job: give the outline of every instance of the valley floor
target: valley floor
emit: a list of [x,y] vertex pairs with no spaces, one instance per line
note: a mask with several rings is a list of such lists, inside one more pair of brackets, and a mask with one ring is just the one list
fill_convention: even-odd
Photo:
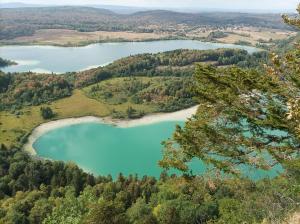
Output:
[[222,32],[226,34],[226,36],[209,40],[222,43],[235,44],[246,44],[254,46],[259,43],[270,43],[275,40],[281,40],[295,35],[295,32],[283,30],[249,27],[231,27],[224,29],[201,28],[193,29],[189,29],[188,31],[184,31],[185,27],[182,27],[183,30],[179,32],[162,31],[150,33],[143,33],[124,31],[120,31],[110,32],[106,31],[84,32],[80,32],[75,30],[59,29],[44,29],[36,31],[34,35],[30,36],[23,36],[8,40],[1,40],[0,45],[44,45],[63,46],[67,47],[74,46],[85,46],[92,43],[115,42],[149,41],[172,39],[191,39],[208,40],[209,36],[212,32]]
[[141,33],[121,31],[111,32],[106,31],[84,32],[80,32],[75,30],[59,29],[42,29],[44,30],[39,30],[32,36],[25,36],[19,37],[9,40],[4,40],[0,41],[0,44],[5,45],[48,45],[69,47],[74,46],[85,46],[89,44],[95,43],[112,42],[122,42],[145,41],[150,41],[167,39],[172,38],[166,33]]

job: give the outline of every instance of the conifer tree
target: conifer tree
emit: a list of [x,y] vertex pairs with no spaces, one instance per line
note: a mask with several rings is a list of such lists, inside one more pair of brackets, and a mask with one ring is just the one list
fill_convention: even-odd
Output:
[[[246,165],[257,168],[269,169],[278,163],[282,164],[287,163],[299,157],[300,137],[300,112],[300,50],[299,43],[295,43],[294,51],[288,52],[283,58],[271,53],[271,62],[266,67],[264,72],[253,70],[245,70],[234,66],[225,68],[217,68],[212,66],[198,65],[194,75],[195,82],[194,91],[198,97],[199,107],[196,115],[187,122],[184,128],[178,126],[172,138],[165,142],[165,150],[163,158],[160,162],[161,167],[168,168],[174,167],[183,171],[189,171],[188,162],[195,158],[199,159],[219,170],[230,173],[240,174],[239,165]],[[299,17],[291,18],[283,16],[284,21],[298,29],[300,28]],[[300,4],[298,10],[300,14]]]

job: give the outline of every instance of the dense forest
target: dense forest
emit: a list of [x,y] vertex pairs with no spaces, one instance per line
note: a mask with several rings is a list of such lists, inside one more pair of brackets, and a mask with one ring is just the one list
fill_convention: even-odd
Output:
[[114,13],[109,10],[85,7],[48,7],[42,8],[38,8],[0,9],[0,21],[1,25],[0,34],[0,40],[8,39],[12,39],[16,37],[32,35],[39,29],[64,29],[77,30],[82,32],[95,31],[120,31],[151,32],[174,31],[174,26],[180,24],[184,24],[190,28],[205,27],[218,28],[216,27],[248,26],[281,29],[289,28],[283,23],[279,14],[258,14],[236,13],[183,13],[159,10],[155,11],[140,12],[128,15]]
[[10,110],[14,111],[19,109],[23,106],[30,105],[39,105],[43,103],[50,102],[57,99],[65,97],[70,96],[72,92],[72,85],[68,82],[63,77],[54,75],[38,75],[30,73],[14,74],[7,74],[0,72],[0,110]]
[[[203,59],[203,52],[197,56],[197,51],[192,52],[193,57],[188,58],[188,51],[177,51],[153,55],[146,54],[122,59],[103,68],[99,68],[77,74],[69,74],[53,77],[54,85],[49,81],[46,86],[43,81],[51,76],[28,74],[26,80],[21,78],[16,74],[2,74],[0,90],[15,103],[17,99],[13,94],[21,87],[28,88],[32,86],[47,94],[46,100],[53,100],[52,95],[62,97],[56,88],[68,91],[75,86],[86,87],[87,94],[93,94],[95,98],[107,95],[101,87],[116,82],[117,78],[126,82],[126,78],[138,83],[133,87],[117,83],[121,89],[112,93],[125,94],[131,100],[145,90],[151,92],[152,85],[159,85],[136,76],[147,76],[147,80],[154,77],[159,80],[163,73],[152,72],[171,66],[191,69],[191,64],[197,62],[194,73],[177,73],[171,78],[170,72],[165,75],[171,83],[182,78],[193,79],[191,90],[197,103],[201,104],[196,115],[187,121],[184,128],[178,126],[172,137],[164,142],[165,150],[159,165],[167,170],[157,179],[152,177],[131,175],[124,177],[121,173],[114,181],[111,176],[105,177],[96,177],[84,172],[74,164],[33,158],[17,147],[8,148],[0,143],[0,223],[15,224],[41,223],[48,224],[64,223],[69,224],[83,223],[108,224],[191,224],[206,223],[210,224],[271,223],[290,223],[287,216],[299,213],[300,195],[300,125],[300,98],[300,43],[298,42],[280,55],[272,53],[267,64],[263,53],[251,56],[241,52],[242,60],[233,60],[224,64],[219,55],[209,64],[210,59]],[[273,179],[252,180],[242,176],[239,171],[239,165],[267,170],[279,163],[285,170]],[[212,167],[204,176],[194,176],[186,163],[195,158],[200,159]],[[300,19],[284,17],[284,21],[290,25],[300,29]],[[176,168],[184,173],[180,176],[169,176],[167,172],[168,168]],[[254,66],[247,60],[262,62],[264,66]],[[169,96],[177,95],[176,90],[169,89]],[[164,60],[163,55],[172,55],[171,60]],[[92,74],[84,80],[84,74]],[[24,100],[20,104],[33,102]],[[141,62],[136,59],[145,57]],[[187,62],[181,62],[185,56]]]

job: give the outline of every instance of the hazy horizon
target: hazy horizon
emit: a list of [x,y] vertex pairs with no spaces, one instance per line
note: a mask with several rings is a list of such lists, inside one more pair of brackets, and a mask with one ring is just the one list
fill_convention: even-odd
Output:
[[295,11],[298,3],[299,5],[299,0],[253,0],[250,2],[247,0],[212,0],[208,1],[204,0],[187,0],[183,1],[175,0],[112,0],[66,0],[62,2],[61,0],[50,0],[46,2],[41,0],[19,0],[15,1],[7,0],[2,0],[0,4],[9,3],[23,3],[28,4],[51,5],[99,5],[122,6],[136,7],[147,8],[168,9],[181,10],[189,9],[193,11],[209,10],[240,11],[254,11],[261,12],[259,11],[280,12]]

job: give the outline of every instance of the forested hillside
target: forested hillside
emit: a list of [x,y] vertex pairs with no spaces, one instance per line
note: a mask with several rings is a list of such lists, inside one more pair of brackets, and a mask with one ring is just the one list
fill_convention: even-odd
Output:
[[[119,104],[129,102],[136,104],[147,105],[151,105],[151,107],[155,108],[155,112],[172,112],[191,107],[197,104],[195,100],[193,99],[194,95],[192,91],[193,81],[191,77],[132,77],[128,78],[117,78],[101,82],[83,89],[87,96],[97,100],[111,104]],[[127,117],[119,113],[113,113],[114,117],[125,118]],[[132,115],[128,117],[133,119]],[[139,112],[143,115],[143,111]]]
[[[118,60],[102,68],[98,68],[82,72],[76,73],[74,83],[76,87],[82,87],[106,79],[116,77],[139,76],[175,76],[177,77],[192,76],[194,72],[194,64],[198,62],[214,64],[217,66],[236,65],[247,68],[252,67],[260,67],[267,62],[268,58],[267,52],[262,51],[249,55],[245,50],[223,49],[217,50],[209,50],[205,51],[193,50],[178,50],[155,54],[144,54],[132,56]],[[74,74],[69,74],[70,78],[74,80]]]

